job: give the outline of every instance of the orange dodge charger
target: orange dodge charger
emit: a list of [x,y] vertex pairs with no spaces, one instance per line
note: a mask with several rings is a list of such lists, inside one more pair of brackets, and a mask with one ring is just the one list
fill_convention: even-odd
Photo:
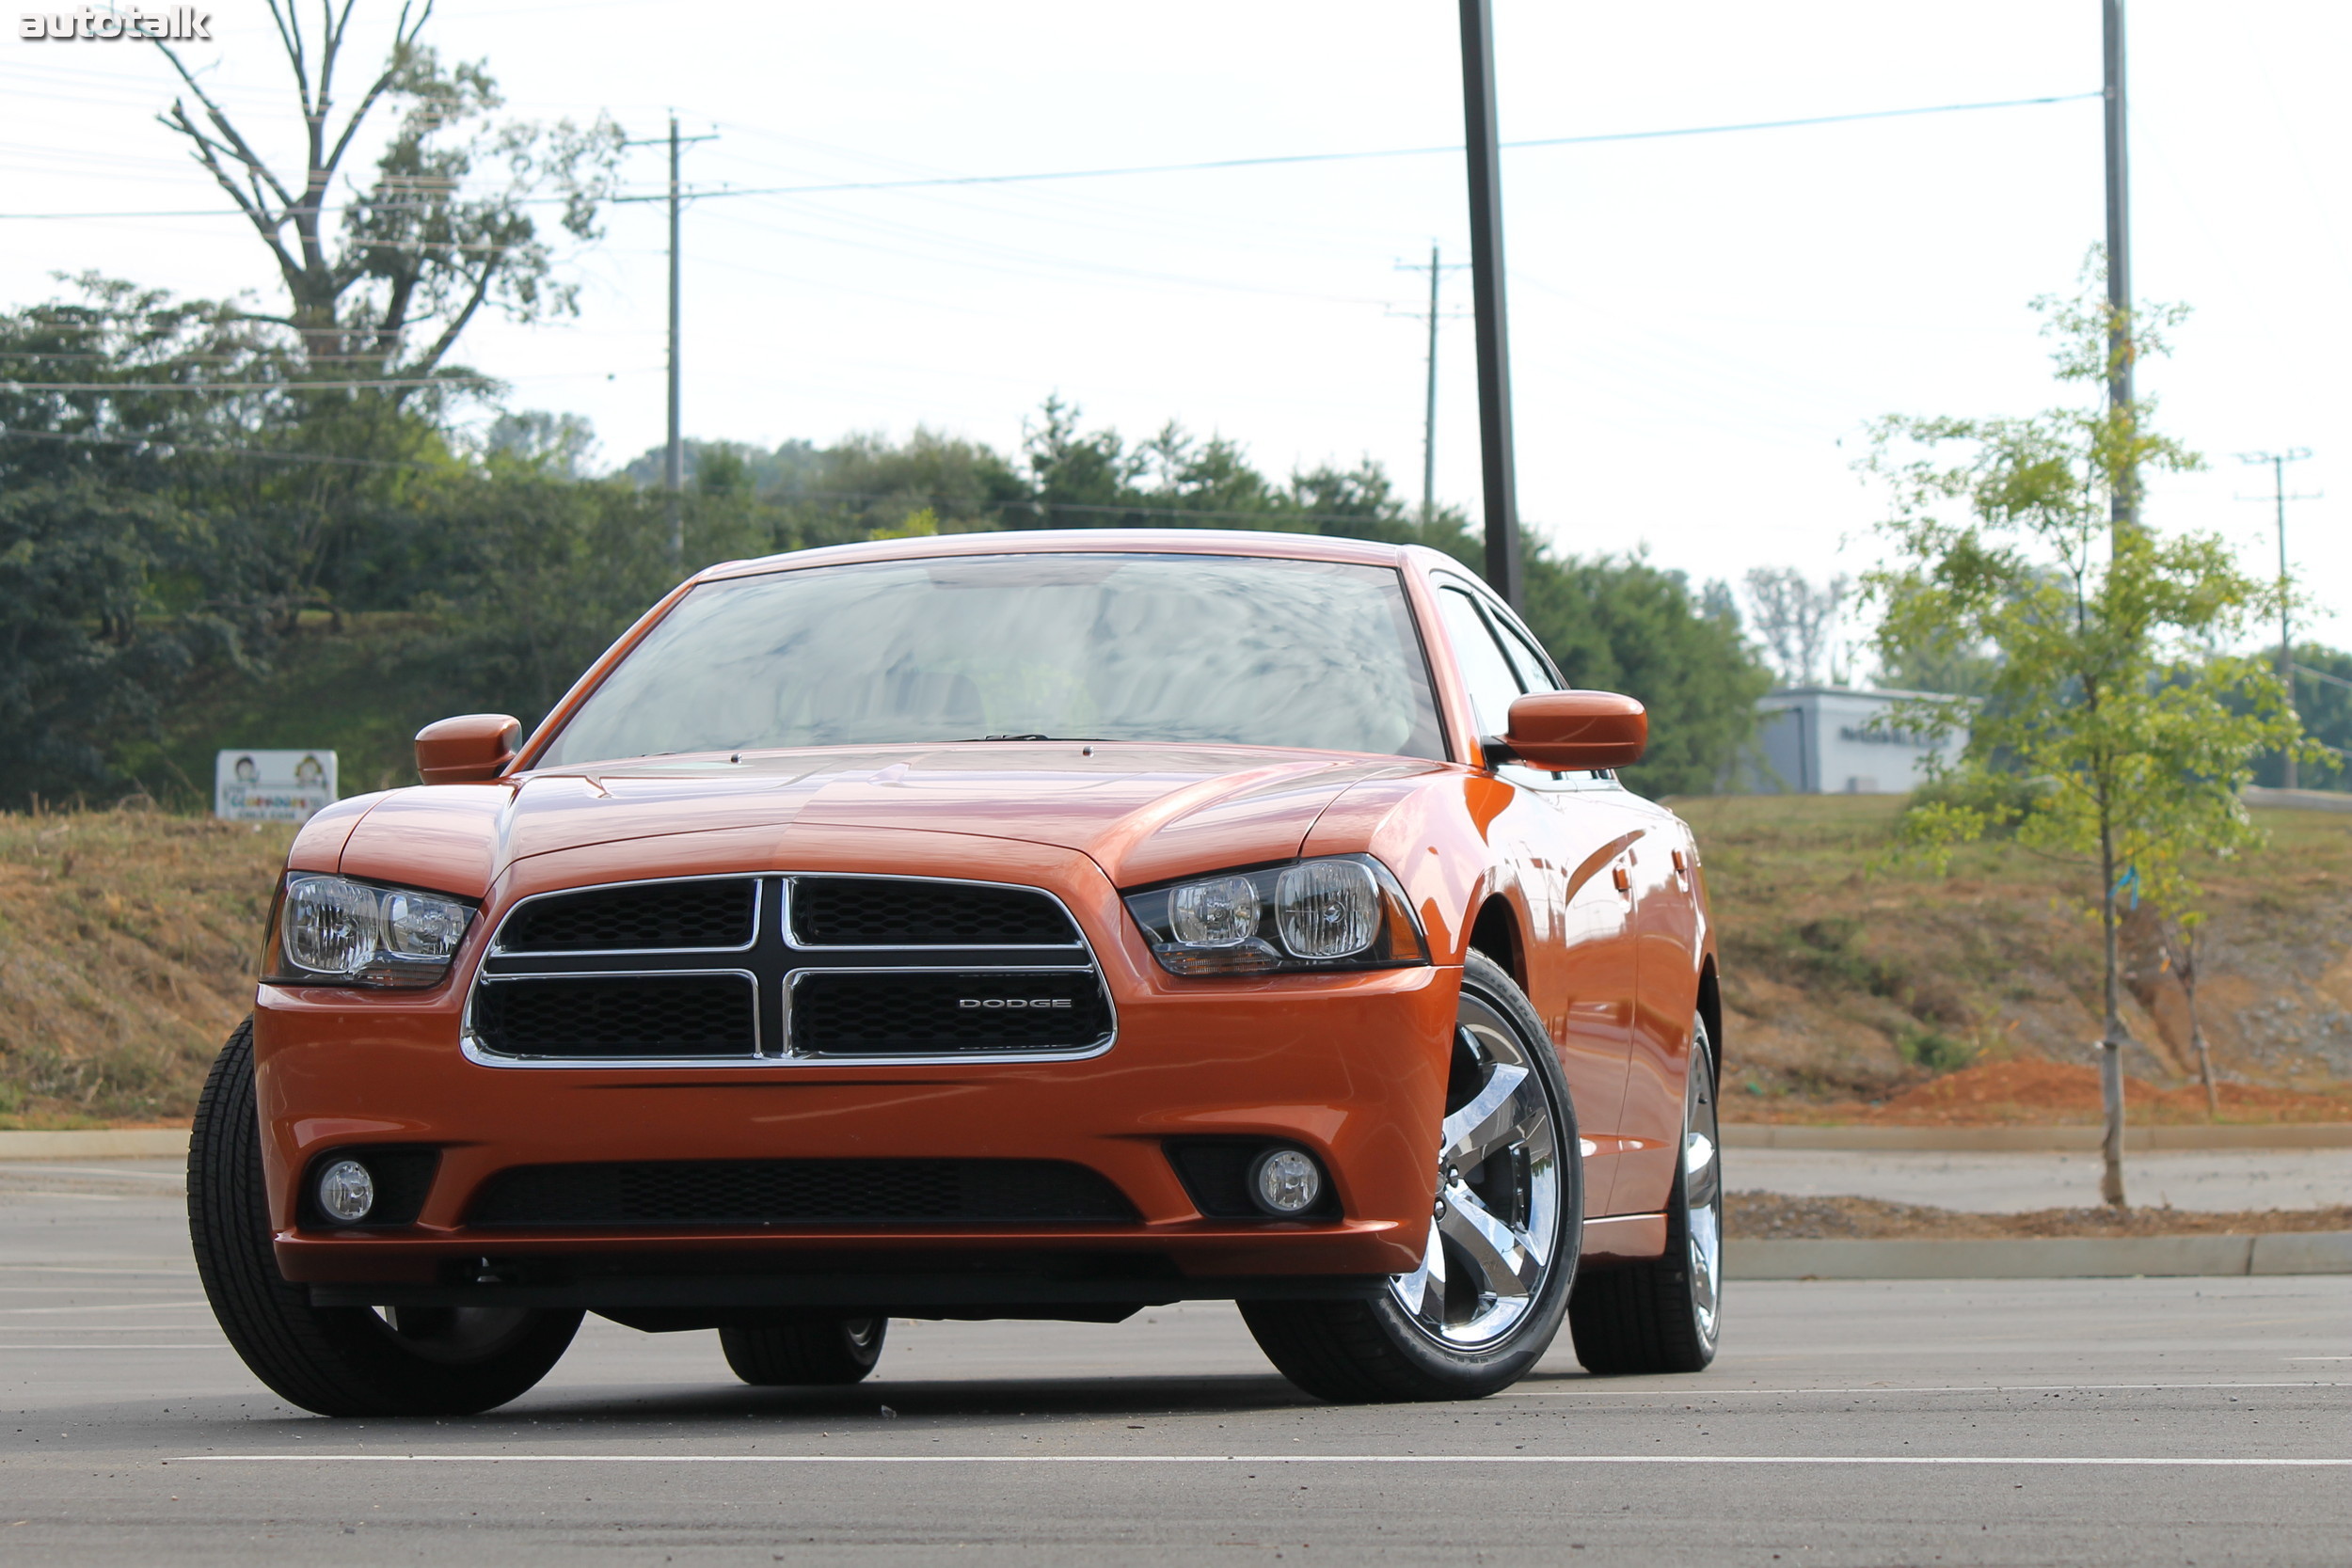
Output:
[[444,720],[417,737],[421,786],[349,799],[313,816],[294,844],[273,910],[255,1009],[214,1066],[194,1126],[188,1211],[204,1287],[225,1333],[258,1377],[293,1403],[337,1416],[479,1412],[517,1396],[548,1371],[588,1311],[647,1332],[716,1330],[735,1373],[754,1385],[850,1384],[875,1367],[890,1318],[1115,1320],[1176,1300],[1230,1299],[1284,1375],[1332,1401],[1475,1398],[1520,1378],[1568,1323],[1578,1357],[1596,1372],[1697,1370],[1715,1352],[1722,1278],[1717,964],[1697,847],[1682,821],[1615,781],[1646,742],[1639,703],[1571,689],[1507,606],[1436,551],[1276,533],[1108,531],[948,536],[816,550],[704,570],[633,626],[526,741],[503,715]]

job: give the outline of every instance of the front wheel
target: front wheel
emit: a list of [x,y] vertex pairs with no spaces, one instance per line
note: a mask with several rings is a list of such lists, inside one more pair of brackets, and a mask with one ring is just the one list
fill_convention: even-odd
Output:
[[1667,1251],[1659,1259],[1587,1274],[1578,1284],[1568,1313],[1579,1361],[1596,1374],[1676,1373],[1702,1370],[1712,1361],[1720,1336],[1723,1283],[1723,1196],[1713,1047],[1703,1021],[1694,1019],[1681,1153],[1668,1208]]
[[732,1326],[720,1329],[722,1349],[731,1370],[745,1383],[755,1386],[842,1386],[859,1383],[874,1370],[882,1350],[889,1320],[880,1317],[850,1318],[827,1317],[749,1326]]
[[274,1258],[256,1105],[250,1020],[234,1031],[210,1070],[193,1120],[187,1178],[187,1204],[192,1245],[205,1295],[226,1338],[256,1376],[288,1402],[329,1417],[472,1415],[506,1402],[533,1386],[564,1353],[582,1318],[581,1312],[477,1308],[313,1307],[305,1288],[282,1278]]
[[1340,1302],[1244,1302],[1240,1311],[1263,1350],[1284,1375],[1307,1392],[1339,1402],[1471,1399],[1497,1392],[1525,1375],[1551,1344],[1565,1313],[1581,1244],[1583,1204],[1581,1147],[1569,1094],[1540,1019],[1505,970],[1473,951],[1465,968],[1438,1155],[1437,1192],[1422,1261],[1375,1300]]

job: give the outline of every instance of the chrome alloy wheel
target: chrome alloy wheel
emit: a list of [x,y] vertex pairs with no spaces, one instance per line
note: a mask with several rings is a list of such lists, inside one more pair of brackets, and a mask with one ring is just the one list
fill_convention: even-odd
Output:
[[1694,1022],[1692,1058],[1687,1080],[1682,1152],[1682,1180],[1686,1213],[1692,1307],[1700,1338],[1710,1347],[1718,1336],[1721,1303],[1724,1207],[1718,1122],[1711,1044],[1703,1022]]
[[1391,1293],[1418,1331],[1446,1349],[1463,1351],[1488,1348],[1513,1334],[1542,1292],[1560,1247],[1562,1182],[1553,1111],[1544,1079],[1506,1019],[1467,992],[1457,1013],[1454,1061],[1440,1138],[1438,1189],[1423,1258],[1412,1273],[1391,1276]]

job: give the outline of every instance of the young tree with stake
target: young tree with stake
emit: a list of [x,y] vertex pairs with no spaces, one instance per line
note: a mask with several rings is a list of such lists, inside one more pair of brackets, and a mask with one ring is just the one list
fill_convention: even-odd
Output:
[[[2255,753],[2301,744],[2299,728],[2268,661],[2228,652],[2274,614],[2280,587],[2241,571],[2217,535],[2160,533],[2137,515],[2140,472],[2200,467],[2198,456],[2146,426],[2147,400],[2060,407],[2016,420],[1892,417],[1878,421],[1866,467],[1892,488],[1891,560],[1865,578],[1883,610],[1878,641],[1891,659],[1920,648],[1989,649],[1995,668],[1981,706],[1918,699],[1895,705],[1881,722],[1944,739],[1967,732],[1967,744],[1935,768],[1944,786],[1905,815],[1905,840],[1932,860],[2000,825],[2034,851],[2074,859],[2095,872],[2104,944],[2103,1025],[2099,1050],[2106,1117],[2102,1199],[2123,1205],[2120,917],[2124,902],[2147,897],[2179,915],[2193,909],[2192,855],[2229,854],[2256,836],[2238,797]],[[2175,307],[2112,311],[2096,255],[2077,298],[2039,300],[2060,384],[2104,387],[2115,354],[2162,353],[2156,331],[2185,314]]]

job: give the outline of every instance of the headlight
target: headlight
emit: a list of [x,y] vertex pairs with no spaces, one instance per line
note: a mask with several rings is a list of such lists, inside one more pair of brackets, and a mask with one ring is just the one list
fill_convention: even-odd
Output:
[[1426,947],[1420,928],[1394,877],[1369,855],[1312,859],[1285,866],[1216,876],[1128,895],[1125,900],[1165,970],[1185,975],[1380,968],[1426,963]]
[[469,904],[437,895],[405,889],[385,889],[334,876],[297,874],[287,879],[275,912],[262,979],[267,983],[422,988],[437,985],[445,976],[474,912]]

